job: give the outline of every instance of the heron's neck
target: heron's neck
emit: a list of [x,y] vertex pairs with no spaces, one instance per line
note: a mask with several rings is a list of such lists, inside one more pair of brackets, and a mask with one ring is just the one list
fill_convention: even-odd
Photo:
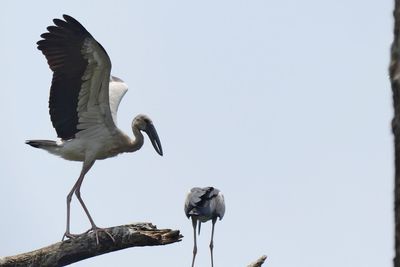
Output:
[[134,135],[134,139],[132,140],[131,141],[128,147],[127,152],[133,152],[140,149],[142,146],[144,142],[144,137],[140,130],[138,128],[134,127],[132,127],[132,130]]

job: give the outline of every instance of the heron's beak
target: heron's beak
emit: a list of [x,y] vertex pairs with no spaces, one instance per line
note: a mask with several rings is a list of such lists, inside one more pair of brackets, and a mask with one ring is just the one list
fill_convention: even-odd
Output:
[[161,143],[156,130],[153,124],[148,124],[145,131],[149,137],[150,140],[154,148],[158,154],[162,156],[163,154]]

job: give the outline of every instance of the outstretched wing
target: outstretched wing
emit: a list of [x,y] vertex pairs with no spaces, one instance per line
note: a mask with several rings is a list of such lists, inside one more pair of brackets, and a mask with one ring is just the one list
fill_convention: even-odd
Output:
[[105,128],[111,131],[115,129],[115,125],[112,119],[109,102],[109,83],[111,67],[111,62],[105,50],[79,22],[73,18],[67,15],[63,15],[64,20],[58,19],[53,20],[55,26],[51,26],[47,27],[48,32],[41,35],[43,39],[37,42],[38,46],[47,59],[50,68],[53,72],[53,77],[50,91],[49,108],[52,123],[59,137],[63,139],[69,139],[74,138],[77,133],[81,133],[86,131],[92,133]]
[[119,105],[123,97],[126,93],[128,91],[128,87],[124,82],[124,81],[116,77],[112,76],[111,77],[109,87],[109,100],[110,108],[113,120],[115,125],[117,125],[117,114]]

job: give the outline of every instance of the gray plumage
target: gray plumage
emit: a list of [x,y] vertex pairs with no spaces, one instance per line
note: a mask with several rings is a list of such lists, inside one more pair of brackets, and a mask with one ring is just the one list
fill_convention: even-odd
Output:
[[192,222],[194,234],[194,247],[193,252],[192,267],[194,266],[195,259],[197,252],[197,245],[196,228],[198,222],[198,232],[200,235],[201,224],[210,220],[212,221],[212,231],[210,244],[211,262],[212,267],[214,266],[213,261],[213,243],[214,229],[217,218],[222,219],[225,213],[225,206],[224,197],[222,193],[217,189],[213,187],[203,187],[205,188],[193,187],[187,195],[185,202],[184,210],[187,217],[192,219]]
[[221,220],[224,216],[225,210],[224,198],[222,194],[218,189],[212,187],[198,188],[200,187],[195,187],[191,189],[186,198],[184,210],[187,217],[195,216],[199,221],[204,222],[217,217]]

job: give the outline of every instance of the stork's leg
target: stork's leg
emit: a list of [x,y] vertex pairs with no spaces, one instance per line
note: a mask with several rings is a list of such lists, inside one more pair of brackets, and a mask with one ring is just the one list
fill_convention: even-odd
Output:
[[213,249],[214,245],[213,245],[214,229],[216,221],[216,218],[215,218],[213,219],[212,220],[212,228],[211,239],[209,247],[210,247],[211,261],[211,266],[214,267],[213,256]]
[[75,183],[70,192],[68,193],[67,198],[67,222],[66,231],[62,239],[63,241],[65,237],[72,238],[76,237],[78,235],[74,235],[70,233],[70,205],[72,198],[73,193],[74,193],[77,188],[82,182],[85,175],[90,169],[93,165],[95,161],[92,161],[88,163],[84,161],[83,166],[80,175],[78,179]]
[[[105,229],[97,227],[94,222],[82,198],[81,197],[80,189],[83,181],[84,176],[90,168],[91,167],[93,166],[94,162],[95,161],[93,161],[88,164],[89,167],[80,179],[78,179],[77,184],[75,191],[75,194],[77,198],[84,210],[90,222],[92,227],[89,231],[92,230],[94,233],[96,237],[96,241],[99,245],[98,232],[105,232],[115,243],[115,240],[111,234]],[[85,169],[85,165],[84,163],[84,167]],[[84,170],[83,168],[82,173]]]
[[192,263],[192,267],[194,267],[195,258],[197,253],[197,238],[196,233],[197,219],[196,219],[192,217],[192,221],[194,237],[194,243],[193,254]]

